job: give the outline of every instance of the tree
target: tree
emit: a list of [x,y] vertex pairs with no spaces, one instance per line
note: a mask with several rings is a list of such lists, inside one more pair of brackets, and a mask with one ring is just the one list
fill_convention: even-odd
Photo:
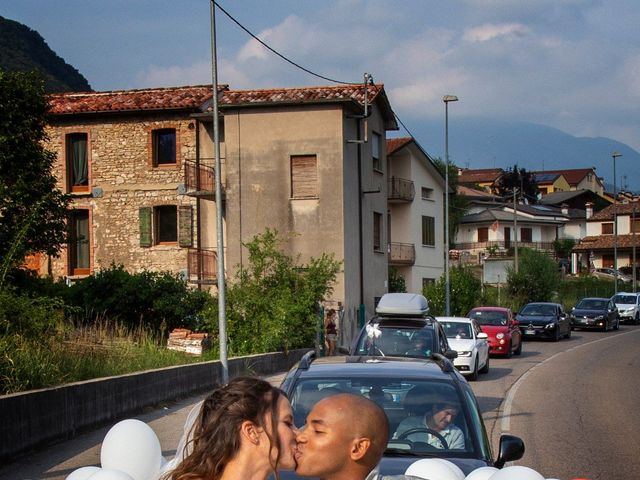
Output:
[[544,252],[523,248],[519,250],[519,259],[518,272],[516,273],[514,267],[507,267],[507,281],[509,294],[518,298],[524,303],[551,301],[559,285],[559,273],[555,262]]
[[[473,273],[469,268],[461,266],[454,266],[450,271],[450,303],[451,315],[456,316],[464,316],[474,307],[482,304],[482,286],[481,282]],[[423,288],[423,295],[429,300],[430,313],[433,315],[445,315],[445,278],[443,274],[438,281]]]
[[[240,267],[236,274],[235,282],[229,285],[226,292],[226,311],[229,352],[233,355],[274,351],[287,351],[292,348],[309,347],[313,345],[318,325],[319,302],[332,292],[332,286],[342,263],[335,260],[332,255],[323,254],[317,259],[313,258],[306,264],[298,265],[297,260],[285,254],[280,248],[281,240],[276,231],[267,229],[263,234],[256,236],[244,245],[249,252],[248,267]],[[216,305],[205,313],[210,323],[210,330],[215,334],[218,329],[218,310]]]
[[388,272],[388,289],[389,293],[406,293],[406,282],[404,277],[398,272],[397,268],[393,267],[389,267]]
[[527,172],[525,168],[519,168],[515,165],[503,174],[498,183],[497,190],[498,195],[512,199],[514,187],[516,189],[518,198],[522,198],[529,203],[537,203],[538,188],[533,175],[531,172]]
[[21,264],[27,255],[40,252],[55,256],[66,239],[66,217],[69,198],[59,190],[52,169],[56,154],[45,149],[42,143],[47,139],[45,128],[47,121],[47,102],[42,78],[35,72],[28,73],[0,71],[0,258],[4,259],[2,263],[4,273],[8,267]]
[[[448,167],[448,180],[451,193],[449,195],[449,240],[450,246],[454,244],[460,222],[466,211],[467,205],[467,201],[465,197],[457,193],[458,181],[458,168],[449,160]],[[433,162],[441,175],[445,176],[445,161],[439,158],[435,158]]]

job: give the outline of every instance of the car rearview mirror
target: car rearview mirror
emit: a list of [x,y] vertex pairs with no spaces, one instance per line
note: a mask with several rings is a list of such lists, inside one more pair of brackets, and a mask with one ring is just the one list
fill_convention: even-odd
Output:
[[458,355],[457,351],[450,349],[445,351],[444,356],[450,360],[453,360],[458,357]]
[[494,464],[495,467],[500,469],[508,462],[514,461],[522,458],[525,450],[524,442],[519,437],[503,434],[500,438],[498,458],[496,460]]
[[477,334],[477,338],[480,339],[487,339],[488,337],[487,333],[483,332],[481,332]]

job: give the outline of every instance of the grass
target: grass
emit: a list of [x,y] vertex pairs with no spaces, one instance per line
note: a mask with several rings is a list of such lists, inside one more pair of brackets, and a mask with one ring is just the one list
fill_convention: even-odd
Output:
[[211,351],[201,357],[197,357],[166,349],[163,345],[162,338],[143,328],[128,329],[119,324],[111,322],[98,322],[89,327],[69,328],[63,332],[42,338],[34,338],[21,335],[0,335],[0,393],[5,394],[54,386],[66,383],[129,373],[139,371],[208,360],[216,358],[216,351]]

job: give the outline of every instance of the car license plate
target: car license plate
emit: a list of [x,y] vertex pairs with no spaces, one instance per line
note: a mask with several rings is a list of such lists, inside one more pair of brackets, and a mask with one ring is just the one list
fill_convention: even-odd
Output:
[[525,331],[525,334],[528,335],[535,335],[535,330],[531,329],[529,329]]

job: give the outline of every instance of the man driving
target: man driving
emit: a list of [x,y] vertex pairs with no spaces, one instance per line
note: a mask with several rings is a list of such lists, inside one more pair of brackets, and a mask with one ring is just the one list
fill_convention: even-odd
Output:
[[459,409],[456,402],[450,401],[441,401],[433,404],[430,410],[424,415],[419,415],[407,417],[400,423],[393,436],[394,439],[406,439],[413,442],[425,442],[435,448],[452,450],[465,448],[464,434],[461,429],[454,424],[453,421],[458,413]]

